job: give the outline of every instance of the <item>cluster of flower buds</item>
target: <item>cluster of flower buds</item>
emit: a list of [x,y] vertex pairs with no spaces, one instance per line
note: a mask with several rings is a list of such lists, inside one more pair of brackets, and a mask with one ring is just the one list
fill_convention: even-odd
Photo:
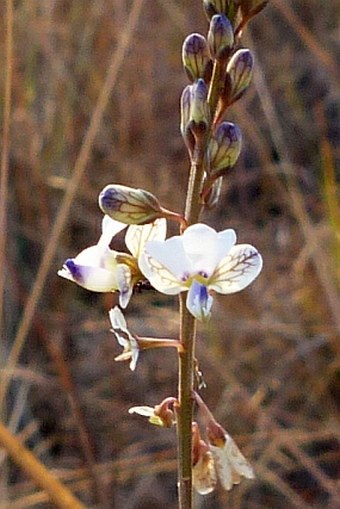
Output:
[[231,123],[222,121],[226,109],[241,97],[250,85],[254,62],[251,50],[239,48],[239,37],[245,24],[264,7],[267,1],[253,0],[204,0],[203,5],[209,21],[207,37],[197,33],[190,34],[183,43],[182,52],[183,67],[191,83],[184,88],[181,98],[181,132],[192,162],[196,158],[197,147],[204,150],[204,183],[202,191],[202,202],[209,207],[215,206],[219,198],[222,182],[221,178],[236,162],[240,153],[242,140],[240,128]]
[[232,21],[235,26],[242,26],[242,29],[248,21],[262,10],[269,1],[270,0],[203,0],[203,7],[209,20],[217,13],[222,13],[228,17]]

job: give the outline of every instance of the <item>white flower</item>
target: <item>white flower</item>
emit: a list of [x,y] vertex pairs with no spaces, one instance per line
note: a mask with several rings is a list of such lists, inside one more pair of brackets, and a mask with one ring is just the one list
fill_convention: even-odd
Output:
[[132,256],[127,254],[111,250],[109,246],[113,237],[124,229],[127,225],[114,220],[105,215],[102,222],[102,234],[97,244],[84,250],[75,257],[66,260],[62,269],[58,271],[58,275],[72,281],[89,290],[97,292],[120,292],[120,304],[124,309],[130,300],[135,282],[134,277],[139,271],[137,261],[146,241],[150,239],[164,239],[166,232],[166,219],[160,219],[151,224],[140,226],[130,226],[127,231],[125,239]]
[[132,407],[128,410],[129,414],[135,414],[133,413],[140,415],[144,417],[148,417],[149,422],[152,424],[159,426],[164,427],[164,424],[162,420],[159,416],[155,414],[155,409],[154,407],[146,406],[134,406],[136,407]]
[[198,461],[193,465],[193,485],[196,490],[199,494],[204,495],[211,493],[215,489],[217,481],[215,466],[215,463],[213,455],[210,451],[204,451],[199,457]]
[[215,466],[218,477],[224,489],[228,491],[232,489],[233,485],[236,485],[240,483],[242,477],[249,479],[254,479],[255,475],[252,467],[243,455],[230,435],[224,431],[224,437],[213,440],[211,436],[208,442],[210,451],[211,451],[215,461]]
[[151,240],[146,243],[143,254],[139,257],[139,266],[145,276],[158,291],[167,294],[177,294],[183,291],[188,291],[186,305],[190,312],[197,318],[201,320],[209,318],[213,299],[210,292],[215,291],[222,294],[230,294],[240,291],[250,284],[258,275],[262,267],[262,257],[253,246],[246,244],[235,245],[236,237],[234,230],[227,229],[218,233],[212,228],[204,224],[199,223],[188,227],[181,236],[175,236],[165,240]]
[[158,426],[171,428],[174,425],[176,421],[174,409],[175,406],[178,406],[178,401],[172,397],[168,397],[163,400],[160,404],[154,407],[146,406],[136,406],[129,409],[128,412],[131,414],[135,413],[144,417],[148,417],[150,423]]
[[118,361],[131,360],[130,364],[130,368],[133,372],[135,370],[137,362],[139,355],[139,347],[137,339],[134,335],[129,332],[125,319],[120,309],[117,306],[109,311],[109,316],[111,323],[112,327],[112,331],[115,335],[118,342],[123,348],[123,353],[116,357],[115,360]]
[[79,285],[89,290],[97,292],[110,292],[118,289],[118,284],[116,270],[117,268],[116,253],[108,247],[113,237],[127,226],[105,216],[102,223],[102,234],[97,244],[85,249],[74,258],[67,259],[64,264],[62,269],[58,271],[58,275],[75,282]]
[[197,492],[203,495],[209,494],[215,489],[217,481],[215,466],[215,461],[213,455],[210,451],[208,446],[205,441],[201,439],[200,432],[197,423],[193,421],[192,426],[192,446],[193,472],[192,470],[193,478],[193,485]]

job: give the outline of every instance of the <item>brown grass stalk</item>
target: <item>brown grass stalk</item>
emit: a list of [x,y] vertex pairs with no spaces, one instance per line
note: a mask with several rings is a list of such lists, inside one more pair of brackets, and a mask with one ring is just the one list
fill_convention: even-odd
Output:
[[50,500],[56,504],[61,509],[85,509],[82,503],[72,495],[72,493],[61,483],[57,480],[43,464],[37,460],[33,454],[20,443],[18,439],[9,432],[2,422],[0,422],[0,444],[8,453],[15,463],[21,467],[32,479],[36,485],[43,489],[48,493]]
[[2,144],[1,164],[0,187],[0,281],[0,337],[2,340],[4,303],[4,299],[6,264],[7,217],[8,186],[9,170],[10,133],[11,104],[12,98],[13,51],[13,0],[6,0],[6,40],[5,45],[6,49],[5,78],[4,105],[3,121]]
[[[119,71],[123,63],[125,54],[128,48],[139,18],[143,0],[135,0],[131,9],[128,20],[120,38],[118,46],[111,59],[107,75],[95,107],[85,138],[78,156],[62,202],[45,248],[35,281],[24,310],[23,316],[20,323],[13,346],[7,360],[7,369],[12,370],[18,361],[22,349],[45,284],[51,264],[70,210],[74,201],[82,178],[91,154],[91,149],[96,135],[98,131],[113,88],[117,80]],[[10,379],[1,380],[0,393],[0,406],[2,408]]]

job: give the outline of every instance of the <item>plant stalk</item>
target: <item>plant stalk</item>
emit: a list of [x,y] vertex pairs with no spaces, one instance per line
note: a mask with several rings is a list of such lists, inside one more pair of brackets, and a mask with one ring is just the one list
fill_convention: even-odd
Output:
[[[178,458],[178,482],[179,504],[180,509],[192,509],[192,431],[193,409],[193,399],[192,399],[196,333],[196,321],[186,307],[186,292],[180,293],[180,337],[183,347],[183,352],[179,353],[179,374],[178,389],[180,406],[177,418]],[[201,142],[197,142],[191,166],[186,204],[185,217],[188,225],[194,224],[198,221],[202,206],[200,196],[202,185],[204,170],[205,136]]]
[[[192,509],[192,435],[193,403],[192,392],[194,388],[194,367],[196,332],[196,321],[186,307],[186,292],[180,294],[180,340],[183,345],[183,352],[179,352],[179,366],[178,397],[180,405],[177,418],[178,466],[178,479],[179,509]],[[208,101],[211,113],[211,121],[205,134],[197,138],[191,164],[185,210],[185,219],[188,226],[198,223],[202,207],[201,193],[203,184],[206,148],[209,141],[214,117],[222,84],[222,79],[224,68],[217,59],[214,63],[213,73],[208,95]]]

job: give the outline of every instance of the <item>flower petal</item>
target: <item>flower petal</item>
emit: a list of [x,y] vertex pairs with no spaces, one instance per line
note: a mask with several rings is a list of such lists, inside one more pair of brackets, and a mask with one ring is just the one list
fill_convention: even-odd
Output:
[[211,272],[216,265],[215,258],[216,258],[217,232],[209,226],[199,223],[191,226],[186,229],[182,237],[183,245],[185,251],[191,263],[191,271],[196,272],[200,271],[205,272],[210,276]]
[[113,332],[118,342],[123,348],[123,353],[119,355],[115,358],[116,361],[120,361],[131,360],[129,367],[133,371],[135,370],[139,355],[139,347],[137,339],[133,334],[131,334],[127,328],[126,322],[123,314],[117,306],[109,311],[109,316],[111,323]]
[[211,445],[209,446],[215,460],[215,465],[217,473],[223,487],[228,491],[232,488],[234,484],[239,484],[242,476],[248,479],[254,479],[255,475],[251,466],[241,452],[232,438],[227,433],[225,436],[226,441],[223,447],[220,447]]
[[149,224],[141,226],[137,225],[130,225],[126,233],[125,242],[127,247],[133,256],[138,259],[140,256],[146,243],[151,240],[159,240],[163,241],[166,236],[166,219],[160,218]]
[[98,242],[98,245],[102,246],[107,246],[111,243],[112,238],[125,228],[127,227],[127,225],[111,218],[107,215],[104,215],[102,222],[102,234]]
[[64,264],[63,268],[58,271],[58,275],[74,282],[88,290],[96,292],[112,292],[117,290],[117,280],[115,272],[110,271],[99,267],[93,267],[76,263],[75,259],[68,259]]
[[108,248],[103,246],[99,246],[96,244],[85,249],[78,254],[73,260],[77,265],[84,265],[95,267],[102,267],[102,261],[103,255]]
[[181,281],[184,275],[187,277],[192,273],[192,265],[183,248],[183,236],[174,236],[163,242],[159,241],[151,241],[146,244],[145,248],[145,252],[156,260],[167,269],[173,276],[176,280]]
[[132,277],[130,268],[124,264],[118,264],[116,269],[117,283],[118,289],[120,293],[119,300],[120,306],[124,309],[126,308],[130,300],[133,290]]
[[148,252],[144,251],[139,260],[139,267],[144,275],[155,289],[162,293],[173,295],[177,294],[188,289],[172,273],[170,270],[157,259],[150,255]]
[[253,246],[246,244],[240,244],[232,247],[228,255],[224,257],[215,270],[211,277],[208,285],[209,289],[213,289],[219,293],[226,294],[231,294],[240,291],[246,287],[257,277],[261,270],[263,263],[262,258],[258,251]]
[[128,412],[131,414],[135,413],[140,415],[142,416],[149,417],[149,422],[152,424],[162,427],[164,427],[164,423],[162,419],[157,415],[155,415],[155,408],[147,406],[137,406],[129,409]]
[[197,492],[203,495],[209,494],[215,489],[217,481],[214,458],[211,452],[207,451],[199,457],[198,461],[193,467],[193,485]]
[[133,337],[131,340],[131,361],[129,365],[129,367],[131,371],[135,371],[137,363],[139,356],[139,350],[137,342]]
[[188,257],[191,263],[191,270],[194,272],[200,272],[207,275],[205,277],[210,277],[215,268],[220,262],[223,257],[229,252],[236,240],[236,235],[233,229],[229,229],[218,233],[212,228],[202,223],[198,223],[191,226],[186,229],[182,237],[184,250]]
[[199,320],[204,321],[208,320],[211,315],[210,311],[213,303],[213,298],[208,294],[208,290],[206,286],[199,283],[198,281],[194,280],[190,288],[187,296],[186,305],[188,309],[193,316]]
[[149,417],[154,416],[154,411],[155,411],[154,407],[146,406],[133,406],[135,407],[131,407],[128,411],[129,414],[133,414],[135,413],[142,416]]
[[123,314],[119,308],[120,307],[116,306],[109,311],[109,316],[112,327],[112,328],[116,333],[116,330],[121,331],[128,333],[127,325]]

